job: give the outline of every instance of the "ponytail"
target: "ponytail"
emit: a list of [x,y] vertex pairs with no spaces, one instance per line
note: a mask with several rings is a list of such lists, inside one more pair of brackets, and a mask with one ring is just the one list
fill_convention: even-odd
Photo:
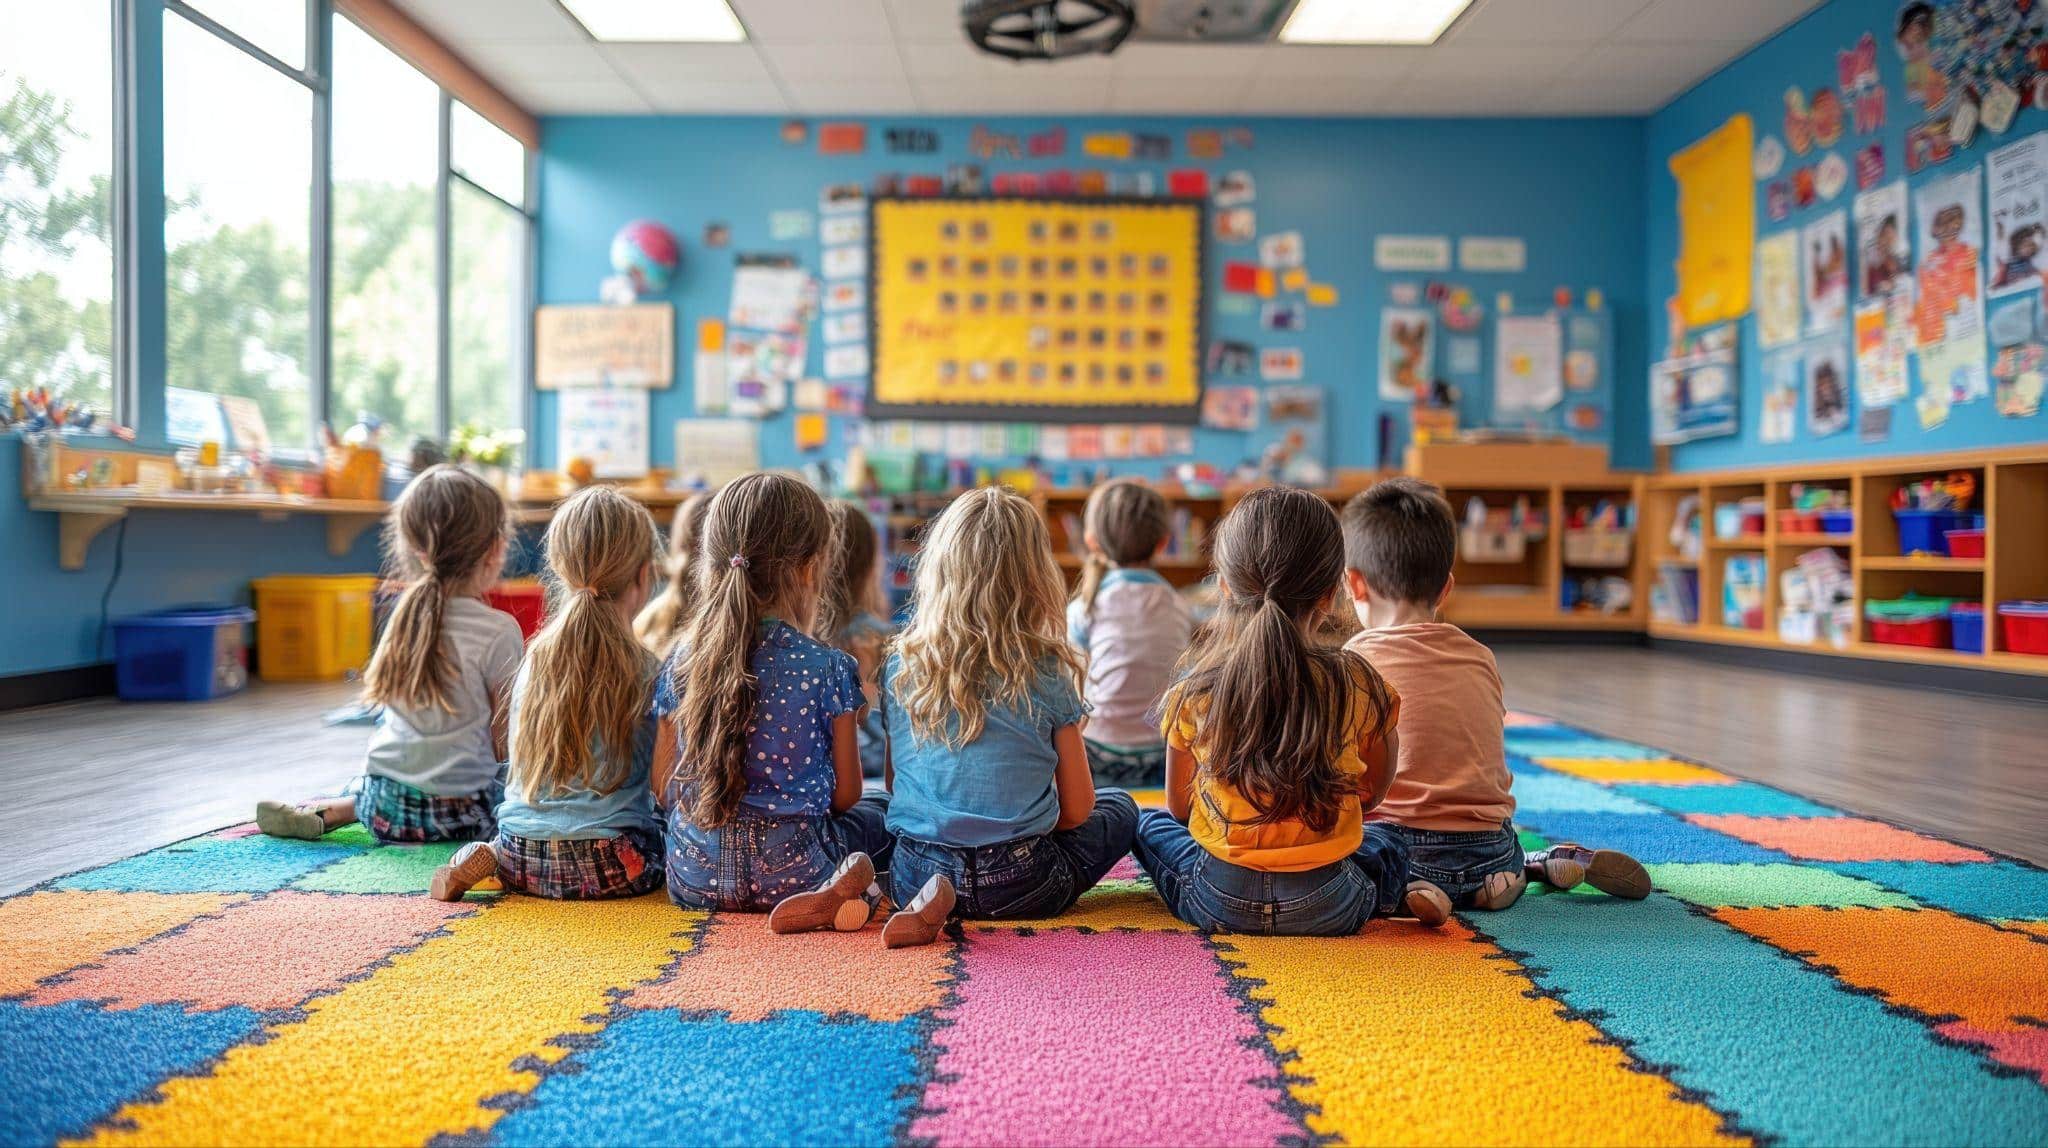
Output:
[[592,486],[577,493],[558,508],[544,537],[549,573],[557,601],[552,617],[528,647],[517,719],[511,741],[511,780],[516,790],[528,801],[583,789],[610,795],[631,781],[636,739],[649,701],[651,657],[639,644],[616,603],[647,575],[660,547],[654,522],[644,507],[608,486]]
[[700,551],[703,526],[711,498],[710,493],[698,493],[691,496],[677,507],[671,527],[668,559],[665,571],[667,581],[663,591],[643,608],[633,624],[634,635],[653,654],[665,656],[689,621],[698,595],[697,559]]
[[790,602],[803,572],[831,549],[832,529],[823,501],[807,485],[787,475],[757,471],[729,484],[710,501],[702,543],[700,600],[679,641],[672,686],[679,701],[675,714],[681,757],[674,777],[687,797],[689,819],[700,828],[719,828],[736,817],[746,792],[747,730],[757,707],[760,686],[751,666],[762,620],[771,608]]
[[1090,543],[1073,599],[1082,603],[1084,613],[1092,622],[1096,597],[1106,574],[1114,566],[1140,565],[1152,560],[1170,531],[1170,513],[1164,497],[1138,479],[1124,478],[1105,483],[1091,492],[1083,511],[1084,532]]
[[453,667],[442,642],[450,598],[482,590],[477,583],[511,530],[503,497],[480,477],[452,466],[438,465],[423,471],[406,489],[388,515],[383,536],[387,563],[406,585],[392,611],[365,674],[363,697],[368,704],[453,711]]

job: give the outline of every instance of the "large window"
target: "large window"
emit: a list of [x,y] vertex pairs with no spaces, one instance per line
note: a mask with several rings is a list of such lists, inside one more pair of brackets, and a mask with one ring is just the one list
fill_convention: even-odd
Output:
[[437,86],[348,20],[337,16],[332,22],[332,214],[330,416],[339,425],[372,414],[386,424],[385,442],[402,446],[416,435],[434,435],[437,430],[438,314],[435,227],[440,160],[438,130],[441,97]]
[[10,2],[0,3],[0,392],[41,386],[109,413],[114,397],[114,53],[112,6],[107,0],[74,0],[60,5]]
[[457,424],[471,422],[493,430],[521,424],[526,294],[526,245],[528,221],[523,212],[457,179],[450,186],[451,247],[450,330],[451,419]]
[[259,409],[270,442],[282,450],[306,450],[313,440],[312,227],[314,96],[310,87],[196,23],[174,14],[163,19],[163,109],[166,275],[166,364],[169,386],[221,398],[230,408]]

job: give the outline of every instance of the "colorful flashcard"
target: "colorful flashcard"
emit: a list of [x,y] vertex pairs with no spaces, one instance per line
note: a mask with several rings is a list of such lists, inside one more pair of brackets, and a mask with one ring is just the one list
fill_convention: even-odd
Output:
[[1815,438],[1831,436],[1847,428],[1850,420],[1850,391],[1847,347],[1836,339],[1827,339],[1808,346],[1803,356],[1808,431]]
[[1277,270],[1303,267],[1305,260],[1305,243],[1299,231],[1287,231],[1265,236],[1259,240],[1260,263],[1264,267]]
[[1802,327],[1799,233],[1793,230],[1784,230],[1768,236],[1758,243],[1756,258],[1756,313],[1759,344],[1766,349],[1785,346],[1799,339]]
[[1377,391],[1380,398],[1389,401],[1406,401],[1425,396],[1434,378],[1434,313],[1424,308],[1386,307],[1381,313]]
[[1866,299],[1910,288],[1911,256],[1908,228],[1908,195],[1906,181],[1899,180],[1884,186],[1863,191],[1854,200],[1854,211],[1859,269],[1859,297]]
[[[1915,198],[1918,296],[1914,321],[1916,350],[1923,393],[1923,421],[1934,419],[1934,426],[1947,419],[1947,406],[1980,398],[1989,392],[1985,361],[1983,278],[1980,248],[1984,233],[1978,213],[1981,200],[1981,170],[1971,168],[1918,188]],[[1938,391],[1942,398],[1927,402],[1927,396]]]
[[1262,379],[1269,381],[1285,381],[1298,380],[1303,377],[1304,363],[1302,350],[1292,347],[1270,347],[1262,349],[1260,356],[1260,374]]
[[1210,385],[1204,389],[1201,416],[1202,425],[1221,430],[1249,430],[1258,426],[1259,392],[1256,387],[1240,385]]
[[1840,328],[1846,320],[1849,289],[1849,268],[1846,212],[1832,211],[1804,226],[1800,230],[1802,299],[1808,332],[1821,333]]
[[1798,349],[1775,351],[1765,358],[1765,385],[1759,427],[1759,441],[1765,444],[1784,444],[1794,440],[1801,407],[1801,397],[1805,383],[1803,361]]
[[2048,244],[2048,132],[2037,133],[1990,152],[1985,162],[1989,208],[1991,270],[1989,289],[1992,298],[2041,286],[2044,280],[2043,253]]

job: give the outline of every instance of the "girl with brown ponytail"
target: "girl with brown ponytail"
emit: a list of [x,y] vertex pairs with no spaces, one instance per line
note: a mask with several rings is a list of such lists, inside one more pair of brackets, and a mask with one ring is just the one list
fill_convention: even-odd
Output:
[[504,699],[521,657],[523,638],[514,618],[487,605],[482,596],[501,575],[511,530],[506,504],[496,490],[474,474],[446,464],[421,471],[393,506],[387,520],[383,547],[394,577],[405,582],[365,675],[364,701],[382,708],[369,744],[365,774],[350,785],[351,795],[300,804],[264,802],[257,807],[257,825],[269,835],[310,839],[359,818],[379,842],[473,841],[490,837],[495,828],[494,810],[503,793]]
[[825,504],[810,487],[790,475],[761,472],[733,480],[710,501],[702,539],[700,601],[657,680],[654,709],[661,718],[653,789],[668,812],[667,886],[672,900],[688,909],[775,910],[769,925],[781,933],[829,926],[844,931],[865,927],[881,895],[875,872],[889,857],[885,794],[863,795],[856,722],[864,700],[855,659],[813,638],[821,579],[833,557],[834,531]]
[[661,886],[662,837],[649,783],[656,736],[650,703],[657,660],[637,642],[630,624],[649,597],[660,538],[646,508],[608,486],[586,487],[558,507],[543,540],[557,607],[531,644],[512,690],[508,794],[497,810],[498,832],[493,841],[468,844],[434,875],[430,893],[439,900],[458,900],[473,885],[495,873],[506,889],[560,899],[596,899],[644,894]]
[[658,657],[665,656],[694,611],[700,580],[697,561],[704,522],[712,496],[710,492],[699,492],[684,500],[676,509],[671,529],[666,571],[667,583],[661,593],[647,604],[633,622],[634,633],[644,646]]
[[1214,542],[1220,608],[1183,660],[1183,676],[1166,698],[1166,809],[1141,814],[1134,852],[1169,907],[1181,920],[1212,931],[1333,936],[1355,932],[1371,918],[1405,912],[1432,926],[1444,923],[1451,905],[1440,889],[1410,879],[1406,842],[1384,823],[1363,823],[1363,813],[1384,796],[1397,760],[1399,697],[1361,655],[1317,641],[1317,626],[1333,610],[1344,571],[1343,537],[1336,514],[1318,494],[1275,486],[1250,493],[1223,519]]

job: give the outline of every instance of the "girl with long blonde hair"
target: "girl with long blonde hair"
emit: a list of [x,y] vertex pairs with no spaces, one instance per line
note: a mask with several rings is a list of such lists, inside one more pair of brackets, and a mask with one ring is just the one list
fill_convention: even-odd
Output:
[[476,883],[495,874],[507,890],[560,899],[592,899],[640,895],[661,886],[662,837],[649,782],[656,735],[650,704],[658,661],[637,642],[630,623],[649,598],[660,543],[655,525],[646,508],[610,487],[594,485],[572,496],[557,508],[543,540],[556,608],[529,648],[512,690],[508,794],[498,809],[496,839],[467,845],[433,875],[431,894],[439,900],[458,900]]
[[1088,707],[1080,692],[1083,665],[1064,632],[1065,587],[1044,522],[1031,502],[1002,487],[963,493],[932,523],[918,555],[910,618],[883,667],[880,684],[893,796],[888,822],[897,839],[891,886],[902,909],[883,931],[890,947],[933,941],[950,913],[979,918],[1039,918],[1063,913],[1131,848],[1138,807],[1127,793],[1094,787],[1081,734]]
[[824,502],[806,484],[788,474],[748,474],[723,487],[709,504],[702,542],[702,598],[657,681],[655,709],[662,718],[654,787],[668,813],[667,883],[671,899],[686,908],[773,912],[769,925],[780,933],[826,927],[849,931],[866,925],[880,896],[875,869],[887,863],[886,794],[863,796],[855,726],[864,701],[854,658],[812,638],[821,577],[833,558],[833,530]]
[[517,622],[482,599],[501,574],[512,529],[506,503],[496,490],[474,474],[446,464],[420,472],[387,514],[383,546],[394,578],[406,584],[388,619],[365,676],[364,701],[382,708],[368,747],[365,771],[342,796],[299,803],[264,801],[257,806],[257,826],[271,836],[312,839],[359,818],[378,842],[474,841],[491,837],[502,786],[505,696],[522,655],[523,639]]
[[698,595],[699,573],[697,562],[703,526],[712,496],[711,492],[699,492],[684,500],[676,509],[671,527],[665,576],[667,581],[662,591],[649,602],[634,620],[633,631],[637,639],[657,657],[665,656],[692,614]]

